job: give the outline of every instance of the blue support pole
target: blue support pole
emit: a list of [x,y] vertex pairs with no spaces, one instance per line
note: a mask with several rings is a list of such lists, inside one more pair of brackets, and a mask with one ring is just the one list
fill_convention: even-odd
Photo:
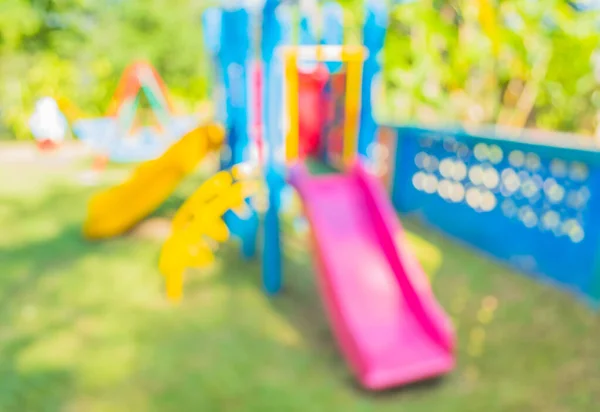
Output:
[[364,158],[368,156],[368,148],[375,140],[378,126],[374,117],[372,103],[373,98],[372,94],[373,88],[373,84],[377,79],[382,69],[380,59],[380,55],[384,45],[388,22],[388,10],[384,1],[378,0],[367,0],[365,18],[366,16],[363,32],[363,42],[369,54],[363,65],[363,74],[361,94],[360,126],[358,140],[358,150],[359,156]]
[[227,124],[227,109],[226,105],[222,71],[219,62],[219,55],[221,46],[220,42],[221,38],[221,10],[217,8],[209,8],[203,14],[202,18],[203,38],[206,50],[210,57],[211,66],[213,78],[212,85],[210,92],[212,99],[215,103],[215,120],[223,124]]
[[[317,36],[317,30],[315,22],[315,16],[310,14],[315,12],[314,10],[301,8],[300,12],[299,31],[299,45],[314,45],[318,43]],[[300,61],[298,66],[309,71],[315,69],[318,63],[311,61]]]
[[300,32],[299,43],[302,45],[312,45],[317,43],[317,39],[316,30],[314,22],[314,17],[306,14],[302,14],[300,18]]
[[221,31],[221,10],[217,8],[210,8],[205,10],[202,16],[203,42],[207,51],[211,56],[217,55],[220,49]]
[[[321,44],[328,45],[338,45],[343,44],[344,37],[343,16],[344,18],[343,7],[338,3],[327,3],[322,8],[322,31]],[[330,73],[334,73],[340,70],[343,64],[339,62],[327,62],[326,65]]]
[[281,193],[285,183],[284,173],[285,169],[284,160],[279,154],[283,151],[282,97],[283,77],[282,62],[276,55],[277,48],[288,41],[290,37],[291,17],[287,6],[278,6],[278,0],[267,0],[263,10],[261,55],[263,67],[263,114],[266,160],[265,165],[269,204],[264,223],[264,241],[262,275],[263,286],[266,292],[271,295],[279,292],[282,286],[282,251],[280,235],[280,223],[279,218]]
[[[221,15],[221,28],[219,61],[223,75],[227,117],[226,129],[227,133],[227,140],[222,153],[221,168],[227,169],[246,160],[246,153],[250,143],[249,132],[248,106],[249,102],[247,85],[249,80],[249,64],[251,57],[250,24],[250,16],[247,10],[243,9],[224,10]],[[255,255],[257,234],[259,223],[258,217],[255,211],[251,209],[251,215],[244,220],[231,211],[225,214],[224,219],[233,235],[240,239],[242,244],[242,254],[244,258],[250,258]]]
[[222,161],[222,168],[227,169],[243,160],[243,154],[249,139],[247,131],[247,106],[248,102],[246,88],[248,72],[247,67],[250,51],[249,23],[249,13],[243,9],[234,10],[223,10],[221,20],[221,37],[220,42],[222,46],[220,50],[219,57],[226,93],[226,104],[228,119],[226,126],[227,134],[227,145],[230,153],[224,153]]

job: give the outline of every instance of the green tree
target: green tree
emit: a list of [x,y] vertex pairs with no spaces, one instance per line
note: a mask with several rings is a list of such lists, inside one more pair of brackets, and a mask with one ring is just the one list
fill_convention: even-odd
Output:
[[101,115],[106,108],[122,72],[127,65],[137,59],[145,59],[155,65],[165,80],[182,111],[193,110],[200,99],[206,96],[208,76],[208,65],[202,49],[201,13],[207,4],[190,0],[137,0],[100,2],[89,0],[4,0],[0,17],[0,122],[17,138],[29,138],[27,121],[36,99],[44,95],[67,98],[92,115]]
[[[396,7],[393,13],[386,48],[386,70],[394,114],[405,121],[451,121],[485,123],[499,123],[519,127],[537,127],[589,133],[594,129],[600,96],[591,57],[598,48],[598,15],[594,13],[579,13],[562,0],[540,2],[528,0],[424,0]],[[485,15],[486,1],[491,15]]]

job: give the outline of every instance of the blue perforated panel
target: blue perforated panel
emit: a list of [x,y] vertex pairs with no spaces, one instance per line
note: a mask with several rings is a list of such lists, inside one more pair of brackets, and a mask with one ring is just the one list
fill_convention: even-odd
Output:
[[459,238],[527,272],[541,274],[590,297],[595,294],[594,283],[598,234],[598,220],[592,212],[600,189],[600,168],[592,161],[598,156],[595,152],[546,146],[505,139],[480,136],[454,131],[429,130],[408,127],[395,129],[399,138],[394,185],[394,202],[400,211],[417,213],[426,221]]

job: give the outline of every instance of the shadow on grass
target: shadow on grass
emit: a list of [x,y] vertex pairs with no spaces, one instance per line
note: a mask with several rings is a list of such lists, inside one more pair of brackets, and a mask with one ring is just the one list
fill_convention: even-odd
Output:
[[144,340],[153,342],[145,358],[149,360],[161,356],[162,360],[145,362],[142,373],[151,383],[153,377],[165,376],[165,354],[169,368],[185,372],[161,384],[152,402],[156,411],[177,410],[174,405],[192,405],[199,410],[293,410],[302,411],[311,410],[315,398],[309,394],[321,389],[320,384],[329,384],[332,374],[343,379],[347,374],[343,360],[339,356],[331,336],[316,293],[311,283],[291,279],[282,293],[270,299],[261,292],[259,261],[242,261],[237,245],[228,244],[219,252],[218,267],[213,275],[191,270],[183,303],[170,314],[159,316],[153,326],[143,332]]
[[[49,322],[34,331],[21,333],[16,331],[21,326],[16,324],[26,312],[38,307],[41,311],[52,307],[45,299],[40,301],[34,299],[38,289],[47,276],[54,276],[49,271],[69,270],[69,266],[81,258],[80,254],[84,251],[77,228],[72,226],[67,228],[52,241],[43,241],[31,243],[10,251],[0,250],[0,259],[3,263],[3,274],[0,286],[0,372],[0,411],[62,411],[72,395],[75,384],[73,370],[57,365],[23,365],[21,356],[48,336],[70,327],[73,318],[69,317],[56,323]],[[50,297],[49,301],[56,305],[61,303]],[[24,267],[21,262],[27,262]]]
[[[97,244],[86,242],[81,235],[81,225],[87,199],[95,189],[71,186],[67,184],[53,184],[45,187],[43,193],[3,194],[1,200],[5,212],[2,216],[5,237],[0,245],[0,259],[2,270],[0,281],[0,411],[63,411],[72,398],[76,385],[75,371],[67,365],[55,364],[40,364],[23,361],[45,339],[72,329],[77,316],[77,308],[65,308],[58,295],[46,286],[51,278],[53,283],[70,281],[69,276],[75,266],[89,255],[103,253],[97,249],[111,249],[109,244]],[[59,345],[60,358],[67,356]],[[41,323],[36,323],[40,316],[45,320]]]
[[376,392],[369,391],[362,387],[354,380],[350,383],[358,394],[369,398],[373,400],[388,400],[408,395],[422,395],[429,393],[438,389],[447,382],[447,377],[437,377],[415,382],[401,387],[391,388],[382,391]]
[[31,336],[26,338],[16,339],[2,345],[0,352],[0,392],[0,410],[8,412],[27,411],[43,411],[54,412],[63,411],[74,385],[72,374],[67,370],[50,368],[25,371],[16,363],[19,354],[29,345],[35,341],[36,336]]
[[157,217],[172,217],[183,204],[197,189],[206,179],[207,175],[198,173],[185,179],[171,196],[162,203],[157,210],[152,213],[148,218]]

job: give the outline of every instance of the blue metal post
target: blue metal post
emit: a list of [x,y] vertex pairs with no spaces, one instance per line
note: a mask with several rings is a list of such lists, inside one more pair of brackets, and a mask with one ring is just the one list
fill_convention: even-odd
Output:
[[[300,9],[299,36],[298,43],[301,45],[314,45],[318,43],[317,36],[317,28],[315,22],[314,10],[310,9],[305,9],[301,7]],[[316,69],[318,63],[313,61],[300,61],[298,66],[308,71]]]
[[[327,3],[322,8],[322,31],[321,44],[330,45],[338,45],[343,44],[344,37],[343,16],[344,18],[343,7],[338,3]],[[327,62],[326,65],[330,73],[334,73],[340,70],[343,65],[339,62]]]
[[312,16],[302,13],[300,17],[300,32],[299,43],[303,45],[311,45],[317,43],[317,39],[316,28],[314,22],[314,16]]
[[215,119],[225,125],[227,121],[227,110],[226,105],[222,71],[219,62],[219,58],[221,34],[221,10],[217,8],[209,8],[203,14],[202,18],[203,38],[206,50],[210,57],[211,67],[213,78],[212,85],[210,92],[212,99],[215,103]]
[[[225,90],[227,118],[226,128],[227,132],[227,141],[222,154],[221,165],[222,169],[229,169],[234,165],[245,161],[246,152],[250,143],[249,132],[248,106],[249,102],[247,85],[249,80],[249,64],[251,57],[250,27],[250,16],[247,10],[241,8],[232,10],[223,10],[221,17],[221,30],[219,59],[222,71]],[[240,239],[242,243],[242,255],[246,258],[254,257],[256,246],[256,239],[259,223],[257,213],[253,209],[251,215],[248,219],[242,219],[232,212],[228,212],[224,218],[232,234]]]
[[282,258],[279,217],[281,192],[285,184],[284,169],[285,171],[284,159],[279,156],[283,149],[282,110],[282,97],[283,73],[281,60],[276,57],[277,48],[288,40],[290,36],[290,17],[286,6],[278,6],[278,0],[267,0],[263,11],[261,55],[263,66],[263,113],[266,159],[266,181],[269,193],[269,204],[264,223],[263,278],[263,287],[268,294],[276,294],[282,287]]
[[246,93],[247,71],[247,63],[250,51],[249,24],[249,13],[243,9],[234,10],[223,10],[222,15],[221,46],[219,57],[226,94],[226,105],[228,116],[226,127],[227,131],[227,143],[230,153],[224,153],[222,161],[222,168],[226,169],[243,160],[243,153],[248,143],[247,122],[247,97]]
[[366,9],[366,18],[363,30],[363,41],[365,46],[368,50],[369,54],[363,66],[363,75],[361,95],[360,127],[358,141],[358,150],[359,156],[363,157],[367,156],[369,146],[376,138],[377,130],[378,126],[374,117],[372,103],[373,96],[372,95],[373,84],[381,70],[380,54],[383,48],[388,22],[388,10],[384,1],[378,0],[367,0]]

